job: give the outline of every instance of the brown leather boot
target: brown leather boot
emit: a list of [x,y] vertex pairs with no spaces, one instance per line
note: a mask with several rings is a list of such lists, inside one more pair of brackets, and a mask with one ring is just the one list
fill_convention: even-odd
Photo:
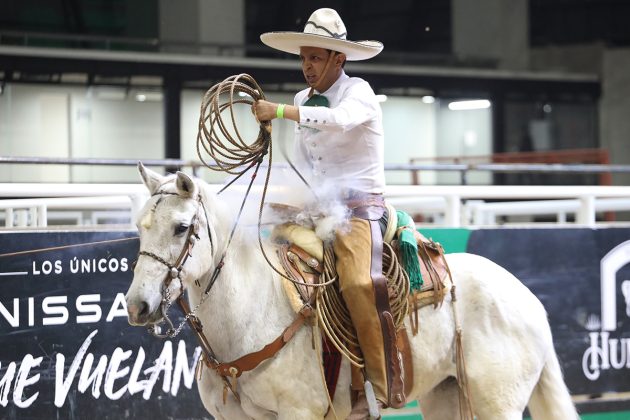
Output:
[[[360,392],[356,400],[348,417],[346,417],[346,420],[371,420],[367,399],[364,392]],[[383,404],[377,400],[379,412],[383,409]],[[380,414],[376,419],[381,419]]]

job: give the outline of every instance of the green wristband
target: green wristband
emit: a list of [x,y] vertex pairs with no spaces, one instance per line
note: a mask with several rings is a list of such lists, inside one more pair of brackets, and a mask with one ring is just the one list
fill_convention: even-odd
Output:
[[276,117],[282,119],[284,118],[284,114],[285,104],[278,104],[278,106],[276,112]]

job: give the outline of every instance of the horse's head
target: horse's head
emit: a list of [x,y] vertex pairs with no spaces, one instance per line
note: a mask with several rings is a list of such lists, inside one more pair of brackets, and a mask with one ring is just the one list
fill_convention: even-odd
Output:
[[134,278],[126,296],[129,323],[133,325],[152,325],[161,321],[165,315],[165,310],[183,291],[210,270],[214,262],[215,245],[216,239],[214,230],[205,205],[201,186],[184,173],[179,172],[173,176],[162,176],[139,164],[139,170],[143,181],[151,196],[140,213],[136,222],[140,238],[140,250],[134,270]]

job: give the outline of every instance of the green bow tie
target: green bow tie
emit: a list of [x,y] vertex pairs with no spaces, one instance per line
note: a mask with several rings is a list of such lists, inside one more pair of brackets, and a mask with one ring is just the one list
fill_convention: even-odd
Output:
[[325,96],[317,94],[313,94],[303,105],[304,106],[318,106],[329,107],[329,102],[327,98]]

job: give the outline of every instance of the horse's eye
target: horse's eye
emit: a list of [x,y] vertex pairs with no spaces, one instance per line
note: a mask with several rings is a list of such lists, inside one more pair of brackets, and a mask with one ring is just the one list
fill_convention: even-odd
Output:
[[181,235],[187,231],[189,227],[187,224],[182,223],[175,227],[175,235]]

